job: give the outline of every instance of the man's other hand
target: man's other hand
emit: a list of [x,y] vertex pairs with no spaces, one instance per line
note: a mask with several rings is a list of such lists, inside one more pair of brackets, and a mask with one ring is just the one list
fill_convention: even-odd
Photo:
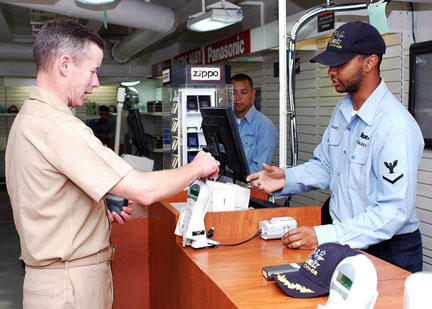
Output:
[[109,219],[111,223],[119,223],[117,224],[129,223],[131,220],[132,208],[131,208],[124,206],[123,205],[120,215],[115,212],[111,212],[107,209]]
[[280,168],[275,166],[270,166],[264,163],[262,165],[264,169],[258,172],[249,175],[246,179],[252,186],[258,190],[263,191],[267,193],[273,192],[282,189],[285,184],[285,175],[284,170]]
[[193,165],[198,166],[200,170],[200,174],[199,177],[208,177],[211,179],[213,179],[218,175],[219,171],[219,167],[220,163],[216,160],[213,157],[210,153],[202,151],[200,151],[196,156],[192,162],[189,164]]
[[294,249],[315,249],[318,245],[318,243],[314,228],[310,226],[302,226],[295,229],[288,231],[282,238],[283,243],[287,248]]

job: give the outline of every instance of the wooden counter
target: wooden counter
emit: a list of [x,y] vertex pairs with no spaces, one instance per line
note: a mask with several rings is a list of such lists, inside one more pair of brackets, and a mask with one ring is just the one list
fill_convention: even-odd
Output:
[[[312,250],[291,250],[283,247],[280,240],[263,240],[259,237],[239,246],[196,250],[190,247],[183,248],[181,244],[183,238],[173,235],[179,213],[170,203],[186,201],[186,193],[183,192],[168,200],[148,207],[148,233],[145,238],[135,235],[136,240],[132,246],[143,245],[148,256],[148,265],[145,260],[146,254],[127,259],[120,259],[125,263],[122,268],[136,265],[136,270],[128,272],[128,281],[124,281],[127,286],[121,291],[116,290],[116,279],[123,273],[113,268],[115,295],[115,308],[144,308],[183,308],[188,309],[197,308],[316,308],[317,304],[326,304],[327,296],[315,298],[302,299],[292,298],[283,293],[274,281],[267,281],[261,274],[263,266],[295,262],[303,262]],[[222,244],[235,243],[248,239],[258,231],[258,221],[279,216],[293,216],[300,225],[320,225],[320,206],[308,206],[213,213],[207,213],[205,220],[207,231],[211,226],[215,227],[213,240],[219,240]],[[404,284],[406,278],[410,273],[384,261],[368,255],[376,267],[378,276],[378,299],[374,308],[402,308]],[[127,264],[127,260],[134,261],[142,257],[142,263]],[[134,302],[127,301],[134,298],[138,300]],[[134,247],[128,254],[133,255]],[[143,282],[149,283],[143,288]],[[144,233],[135,229],[138,234]],[[144,218],[139,218],[141,224]]]

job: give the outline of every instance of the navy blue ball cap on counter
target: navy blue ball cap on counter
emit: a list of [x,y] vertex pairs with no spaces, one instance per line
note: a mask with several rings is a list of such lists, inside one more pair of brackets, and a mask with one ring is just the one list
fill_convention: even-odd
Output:
[[356,255],[360,253],[352,249],[348,246],[335,243],[326,243],[317,247],[309,256],[298,271],[278,274],[272,274],[279,287],[289,296],[297,298],[309,298],[321,296],[329,293],[330,285],[332,276],[335,269],[340,262],[347,257]]

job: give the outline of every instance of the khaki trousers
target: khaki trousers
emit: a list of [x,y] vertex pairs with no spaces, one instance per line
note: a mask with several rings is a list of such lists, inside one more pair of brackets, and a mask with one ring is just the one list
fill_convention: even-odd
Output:
[[99,309],[112,308],[113,299],[112,280],[110,261],[94,265],[56,269],[26,267],[23,290],[23,305],[24,309],[33,309],[40,308],[47,309],[54,308]]

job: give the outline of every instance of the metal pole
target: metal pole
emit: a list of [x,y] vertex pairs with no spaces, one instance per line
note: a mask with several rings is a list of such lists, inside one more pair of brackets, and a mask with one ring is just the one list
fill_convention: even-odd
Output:
[[115,141],[114,150],[117,155],[119,155],[120,136],[121,126],[122,112],[123,108],[123,104],[125,97],[125,88],[121,87],[118,88],[117,97],[117,111],[116,128]]
[[279,103],[279,141],[280,139],[279,148],[279,166],[282,168],[286,166],[287,152],[286,142],[287,136],[287,108],[286,104],[287,98],[287,53],[286,48],[287,44],[286,27],[286,0],[278,0],[279,34]]
[[[296,123],[295,100],[295,61],[296,39],[297,35],[301,28],[315,16],[321,13],[331,11],[351,11],[363,9],[366,9],[368,5],[360,2],[360,4],[342,5],[327,7],[319,7],[311,10],[300,18],[293,27],[291,32],[288,56],[288,74],[289,110],[290,111],[286,112],[286,95],[282,97],[282,91],[286,94],[286,90],[282,90],[282,86],[286,87],[286,83],[282,85],[281,81],[282,69],[281,55],[282,51],[282,44],[279,45],[280,73],[280,119],[281,123],[280,124],[280,167],[286,167],[286,152],[284,153],[283,162],[281,149],[286,149],[287,140],[286,139],[286,127],[281,125],[283,120],[286,124],[287,113],[290,117],[290,145],[292,157],[291,166],[297,165],[298,147]],[[284,47],[284,52],[286,56],[286,51]],[[286,45],[286,35],[285,38],[285,47]],[[279,3],[284,1],[279,0]],[[282,38],[281,33],[279,38]],[[377,2],[383,2],[382,0]],[[282,133],[282,127],[284,131]]]

